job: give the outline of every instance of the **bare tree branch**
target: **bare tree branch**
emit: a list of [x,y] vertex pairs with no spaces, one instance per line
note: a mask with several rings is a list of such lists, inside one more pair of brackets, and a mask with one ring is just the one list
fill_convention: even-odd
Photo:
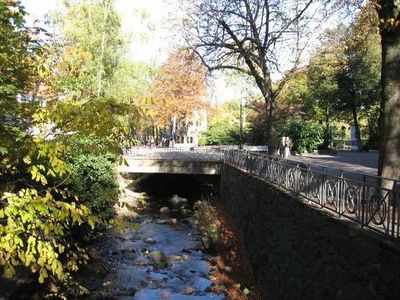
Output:
[[[322,22],[315,17],[322,17],[328,6],[334,7],[336,1],[318,0],[186,0],[188,17],[189,21],[186,25],[186,39],[207,67],[209,71],[225,69],[234,70],[252,78],[259,89],[265,101],[268,130],[266,136],[272,150],[276,145],[275,114],[274,109],[276,100],[289,78],[301,64],[303,55],[309,43],[310,36],[313,32],[313,26],[318,27]],[[272,81],[273,76],[279,78],[279,83],[274,85]]]

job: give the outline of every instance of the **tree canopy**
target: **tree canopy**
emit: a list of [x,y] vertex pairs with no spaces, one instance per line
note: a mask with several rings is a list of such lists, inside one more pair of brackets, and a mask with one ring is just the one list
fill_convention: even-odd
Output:
[[152,99],[152,105],[155,116],[154,118],[156,125],[163,126],[170,123],[173,116],[179,119],[184,120],[196,110],[206,107],[207,86],[206,85],[206,70],[197,57],[188,49],[182,48],[175,51],[170,54],[167,60],[161,67],[158,75],[153,82],[151,95]]
[[[187,41],[193,47],[209,70],[224,69],[235,70],[252,78],[265,101],[267,138],[272,154],[276,152],[277,143],[276,124],[276,99],[290,77],[302,62],[303,52],[308,47],[308,42],[317,22],[317,16],[326,17],[325,10],[328,2],[302,1],[271,1],[249,0],[221,1],[211,0],[200,0],[188,5],[188,19],[184,21],[187,28]],[[273,75],[282,77],[277,85],[273,84]]]

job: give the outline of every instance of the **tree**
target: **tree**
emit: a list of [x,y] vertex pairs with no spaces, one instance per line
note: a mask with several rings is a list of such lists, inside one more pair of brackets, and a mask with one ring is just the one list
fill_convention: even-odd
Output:
[[[276,100],[286,83],[288,79],[302,62],[302,55],[312,32],[318,22],[313,22],[317,16],[325,16],[321,9],[325,6],[325,1],[320,2],[299,0],[275,1],[247,0],[199,0],[188,6],[188,19],[184,22],[188,30],[187,39],[209,70],[231,69],[253,78],[263,97],[265,102],[267,138],[270,150],[275,154],[277,149],[276,116]],[[273,76],[280,76],[279,84],[273,85]]]
[[[278,129],[288,121],[286,120],[300,119],[304,118],[304,100],[301,98],[306,91],[301,89],[303,88],[308,89],[302,84],[304,84],[301,72],[296,72],[286,84],[276,101],[276,125]],[[249,124],[249,128],[247,138],[249,143],[254,144],[261,144],[265,143],[265,137],[264,135],[267,130],[267,121],[266,112],[264,108],[265,104],[262,98],[258,95],[253,97],[248,100],[247,107],[248,111],[247,116],[247,121]]]
[[[29,270],[40,283],[50,283],[53,291],[59,292],[60,284],[71,284],[70,273],[88,260],[87,255],[75,238],[74,232],[78,228],[93,229],[98,225],[108,221],[114,212],[114,205],[118,198],[118,190],[114,175],[115,159],[120,148],[118,144],[127,134],[126,119],[127,115],[137,120],[139,110],[137,99],[138,95],[130,67],[121,67],[122,47],[119,18],[111,7],[112,1],[67,1],[66,19],[59,23],[65,35],[51,45],[47,41],[39,39],[44,32],[39,28],[26,28],[24,21],[25,12],[19,1],[0,1],[0,133],[0,265],[3,276],[9,278]],[[124,80],[126,89],[113,89],[117,79]],[[41,106],[38,98],[46,97],[47,106]]]
[[[380,30],[382,50],[382,61],[381,78],[382,94],[380,110],[380,138],[379,159],[378,174],[382,177],[399,179],[400,161],[400,65],[400,0],[378,0],[374,1],[380,22]],[[386,180],[382,187],[392,188]]]
[[[60,181],[68,170],[62,159],[66,152],[66,147],[56,140],[48,140],[41,128],[45,125],[40,116],[43,111],[35,100],[25,96],[35,90],[38,82],[42,77],[42,72],[47,68],[42,63],[47,54],[46,45],[38,38],[39,28],[26,28],[24,21],[25,12],[18,1],[0,1],[0,38],[3,42],[0,47],[0,66],[1,70],[0,83],[0,197],[0,263],[3,276],[11,278],[23,267],[35,274],[41,284],[47,279],[59,282],[63,281],[67,272],[76,269],[80,261],[86,261],[86,255],[70,240],[68,235],[73,225],[87,223],[94,226],[96,220],[85,206],[75,202],[74,196],[60,187]],[[37,129],[36,134],[32,133],[33,129]]]
[[380,57],[379,36],[376,29],[378,20],[371,10],[363,9],[357,15],[354,21],[345,32],[342,38],[342,47],[338,47],[340,50],[342,58],[342,64],[337,74],[338,92],[333,103],[334,107],[342,117],[346,117],[346,114],[350,114],[350,118],[355,128],[355,135],[360,151],[362,147],[359,122],[360,118],[367,115],[369,110],[378,100],[380,93],[379,79],[380,75]]
[[[135,90],[135,82],[139,81],[132,75],[131,67],[124,61],[125,42],[121,32],[121,23],[120,18],[112,5],[113,1],[86,0],[82,1],[66,1],[64,12],[54,18],[54,23],[60,27],[61,36],[57,41],[56,50],[60,50],[61,54],[54,67],[55,71],[52,78],[53,98],[63,101],[49,101],[49,113],[48,117],[54,125],[53,131],[59,135],[69,132],[78,132],[84,136],[93,134],[102,139],[107,140],[114,152],[121,152],[120,146],[128,138],[133,139],[137,128],[131,124],[136,124],[143,113],[137,100],[140,97]],[[125,88],[117,88],[123,82]],[[57,53],[53,56],[57,58]],[[102,122],[98,122],[101,118]]]
[[329,133],[329,128],[334,114],[333,103],[338,91],[337,76],[338,72],[344,64],[341,49],[343,49],[341,38],[341,34],[334,30],[329,30],[323,35],[324,41],[320,50],[313,55],[307,68],[308,86],[309,93],[306,98],[306,108],[317,121],[321,121],[325,123],[325,131]]
[[[61,33],[66,40],[67,51],[63,53],[68,55],[68,48],[72,47],[72,54],[75,52],[84,56],[86,70],[85,75],[89,76],[89,80],[85,86],[85,90],[98,97],[103,95],[105,87],[105,81],[112,78],[124,52],[124,40],[120,32],[121,22],[120,17],[112,6],[113,0],[84,0],[80,1],[65,1],[66,13],[59,16],[55,21],[60,27]],[[65,78],[59,78],[63,81]]]
[[152,88],[152,108],[150,108],[155,114],[154,119],[156,127],[164,127],[169,124],[173,118],[184,121],[196,110],[207,107],[205,99],[207,91],[206,80],[206,71],[204,67],[195,55],[188,49],[177,49],[169,55],[168,59],[161,67],[158,75],[155,79]]
[[303,153],[307,151],[310,152],[316,149],[323,142],[324,138],[323,139],[324,132],[323,127],[321,124],[311,121],[295,120],[291,120],[281,128],[281,132],[282,136],[288,136],[293,143],[292,150],[297,153]]
[[201,136],[204,140],[206,145],[227,145],[238,144],[240,141],[240,104],[236,101],[232,100],[232,101],[227,102],[220,106],[213,109],[209,115],[208,130]]
[[[34,78],[38,76],[38,68],[34,67],[39,55],[45,50],[40,45],[40,41],[34,39],[31,32],[24,24],[24,18],[25,12],[22,6],[14,1],[8,2],[1,1],[0,4],[0,39],[2,42],[0,46],[0,151],[0,155],[9,154],[10,164],[18,160],[18,154],[14,158],[12,155],[16,141],[23,143],[25,133],[23,131],[29,126],[32,121],[32,112],[34,108],[17,101],[17,95],[34,89]],[[0,175],[4,170],[5,164],[0,164]]]

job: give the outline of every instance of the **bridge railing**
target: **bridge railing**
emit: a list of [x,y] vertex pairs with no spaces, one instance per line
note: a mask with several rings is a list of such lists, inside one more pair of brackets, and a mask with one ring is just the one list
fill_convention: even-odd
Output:
[[394,239],[398,239],[400,235],[400,210],[399,206],[400,196],[400,181],[366,174],[350,172],[293,161],[271,156],[234,150],[225,151],[225,163],[232,165],[246,172],[271,182],[307,199],[309,204],[313,204],[320,208],[329,210],[340,218],[344,218],[357,223],[361,226]]
[[142,147],[138,148],[132,148],[124,153],[126,157],[136,159],[151,159],[174,160],[181,160],[218,161],[223,161],[224,157],[224,152],[218,148],[187,148],[178,148],[156,147],[151,148],[149,147]]

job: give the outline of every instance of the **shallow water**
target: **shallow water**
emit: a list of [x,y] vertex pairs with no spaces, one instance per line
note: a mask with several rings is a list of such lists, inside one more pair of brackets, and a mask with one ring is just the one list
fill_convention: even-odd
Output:
[[[205,300],[212,299],[221,300],[226,298],[221,294],[215,294],[209,291],[213,281],[208,279],[210,267],[202,250],[201,235],[193,224],[193,220],[189,210],[183,208],[181,203],[172,203],[158,199],[153,199],[136,220],[132,221],[126,232],[120,232],[110,229],[92,245],[89,251],[93,257],[90,263],[79,273],[78,280],[92,292],[87,299],[122,299],[143,300],[162,299],[189,300],[194,299]],[[160,206],[168,206],[171,211],[167,214],[160,214]],[[181,215],[182,210],[186,215]]]

